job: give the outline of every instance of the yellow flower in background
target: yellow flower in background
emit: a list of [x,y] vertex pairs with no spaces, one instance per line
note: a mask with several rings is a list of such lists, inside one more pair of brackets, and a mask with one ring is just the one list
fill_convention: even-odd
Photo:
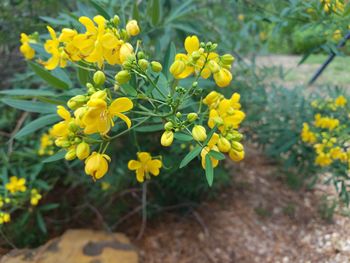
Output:
[[40,139],[40,146],[38,152],[38,154],[42,156],[43,155],[51,155],[54,153],[53,148],[54,142],[54,138],[51,133],[51,128],[50,131],[47,133],[42,134],[42,135]]
[[32,206],[37,206],[39,202],[42,198],[42,196],[38,191],[37,189],[32,189],[31,192],[30,202]]
[[322,117],[321,114],[316,114],[315,116],[315,120],[314,124],[316,128],[317,127],[325,129],[333,130],[337,127],[338,127],[340,123],[338,119],[326,117]]
[[102,178],[107,172],[108,170],[108,164],[111,160],[109,156],[105,154],[101,154],[96,152],[93,152],[85,161],[85,173],[88,175],[93,176],[91,177],[95,180]]
[[151,174],[155,176],[159,175],[162,164],[161,160],[155,159],[153,159],[150,153],[146,152],[138,152],[137,155],[138,160],[130,160],[128,163],[128,169],[132,171],[136,171],[136,175],[137,181],[141,183],[145,181],[145,177],[148,178],[150,173]]
[[20,51],[27,60],[33,59],[35,55],[35,51],[30,45],[30,43],[35,43],[35,41],[30,38],[27,34],[23,33],[21,33],[20,37],[21,35],[20,42],[21,42]]
[[107,134],[111,128],[114,124],[113,118],[117,116],[123,120],[127,125],[129,129],[131,126],[131,120],[125,115],[122,113],[133,109],[133,103],[129,98],[123,97],[114,100],[109,107],[104,99],[90,99],[87,105],[87,109],[82,118],[82,121],[85,127],[84,133],[89,134],[98,133],[103,134]]
[[58,65],[59,66],[63,68],[66,67],[68,58],[68,56],[65,52],[63,47],[60,47],[60,43],[53,28],[49,26],[47,26],[47,28],[51,37],[51,39],[47,40],[46,41],[44,45],[45,51],[50,54],[51,54],[51,58],[47,61],[46,62],[42,62],[46,69],[51,70],[55,69]]
[[335,30],[333,33],[332,38],[334,41],[338,41],[342,39],[342,34],[341,30],[337,29],[339,30]]
[[16,193],[17,192],[25,192],[27,188],[26,187],[26,179],[24,178],[19,178],[15,176],[11,176],[13,177],[10,177],[10,181],[5,185],[5,188],[12,194]]
[[316,157],[315,161],[315,165],[316,164],[322,167],[329,166],[331,163],[332,165],[332,159],[330,155],[331,154],[321,153]]
[[314,144],[317,140],[316,135],[312,132],[311,132],[308,124],[307,123],[303,123],[303,127],[301,135],[303,141],[307,143]]
[[9,223],[11,220],[10,214],[8,213],[6,213],[0,212],[0,225],[5,223]]
[[239,14],[238,17],[239,22],[240,21],[244,21],[245,17],[243,14]]
[[347,103],[347,99],[342,95],[340,96],[335,99],[335,105],[339,107],[344,107]]

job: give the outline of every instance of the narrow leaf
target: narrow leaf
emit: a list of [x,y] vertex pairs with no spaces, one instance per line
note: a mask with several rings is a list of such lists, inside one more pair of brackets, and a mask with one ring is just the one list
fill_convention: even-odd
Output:
[[183,168],[184,167],[196,157],[199,155],[202,149],[201,147],[197,146],[184,157],[180,164],[180,168]]
[[208,153],[205,158],[205,163],[206,161],[205,168],[206,178],[209,186],[212,186],[214,177],[214,171],[211,159]]
[[53,162],[58,160],[63,159],[66,153],[65,151],[60,151],[55,154],[43,160],[42,162],[45,163]]
[[5,98],[1,99],[1,101],[6,104],[14,108],[19,109],[24,111],[40,113],[52,113],[56,111],[56,107],[55,106],[51,104],[34,101],[20,100],[16,99]]
[[217,160],[223,160],[225,159],[225,155],[223,153],[211,150],[208,154],[212,157]]
[[28,63],[31,68],[35,73],[49,84],[56,88],[61,89],[68,89],[69,87],[69,85],[67,83],[60,79],[54,76],[48,71],[43,68],[34,62],[28,61]]
[[25,89],[11,89],[9,90],[4,90],[0,91],[0,94],[15,96],[36,97],[39,96],[47,96],[45,97],[57,96],[57,94],[51,91],[43,90]]
[[51,114],[49,115],[43,116],[31,122],[21,129],[14,137],[16,139],[18,139],[30,134],[31,134],[40,129],[46,126],[56,122],[61,118],[55,114]]

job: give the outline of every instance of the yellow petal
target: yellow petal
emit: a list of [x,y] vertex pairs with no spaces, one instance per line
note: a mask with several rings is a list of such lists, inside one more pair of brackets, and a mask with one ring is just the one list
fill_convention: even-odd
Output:
[[128,169],[131,170],[136,170],[141,167],[141,163],[138,161],[134,160],[130,160],[128,163]]
[[53,28],[49,26],[47,26],[47,28],[52,39],[55,40],[57,39],[56,34]]
[[136,170],[136,175],[137,181],[141,183],[144,182],[144,173],[145,173],[143,168],[142,167]]
[[109,107],[109,111],[111,115],[115,115],[118,113],[128,111],[132,109],[133,107],[133,103],[129,98],[123,97],[121,98],[119,98],[113,101]]
[[138,152],[137,154],[138,158],[142,164],[146,164],[147,162],[151,160],[152,157],[151,156],[148,152]]
[[162,162],[159,160],[152,160],[148,162],[148,168],[149,172],[155,176],[159,175],[159,170],[162,166]]
[[199,44],[200,46],[199,40],[197,36],[188,36],[185,40],[185,47],[186,51],[190,54],[199,49]]
[[127,125],[127,126],[130,130],[131,124],[132,124],[130,119],[125,115],[121,113],[117,113],[116,116],[117,116],[123,120]]
[[59,105],[58,107],[57,105],[57,113],[61,118],[65,120],[69,120],[71,117],[71,116],[68,110],[63,107],[64,106]]
[[85,26],[86,30],[87,31],[92,34],[94,34],[98,31],[97,30],[92,20],[89,18],[85,16],[83,16],[79,18],[79,22]]

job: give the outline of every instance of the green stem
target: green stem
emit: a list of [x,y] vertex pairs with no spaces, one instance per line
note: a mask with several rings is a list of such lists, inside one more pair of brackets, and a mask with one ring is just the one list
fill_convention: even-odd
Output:
[[129,129],[123,131],[118,134],[111,137],[109,137],[109,141],[119,137],[125,134],[139,126],[151,118],[149,115],[148,117],[147,117],[142,121],[140,121],[140,122],[133,126]]

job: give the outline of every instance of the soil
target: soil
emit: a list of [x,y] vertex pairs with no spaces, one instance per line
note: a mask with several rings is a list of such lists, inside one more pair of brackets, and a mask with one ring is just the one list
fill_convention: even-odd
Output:
[[285,183],[275,179],[278,172],[275,165],[266,159],[255,149],[249,149],[246,160],[239,164],[240,172],[233,174],[233,184],[226,189],[214,200],[203,203],[200,208],[185,216],[177,216],[173,213],[165,215],[148,226],[142,240],[134,242],[140,247],[141,262],[150,263],[174,263],[197,263],[270,262],[350,262],[350,231],[348,227],[350,218],[335,212],[332,222],[324,220],[319,212],[321,196],[325,191],[332,195],[331,188],[325,187],[317,187],[313,190],[291,190]]

